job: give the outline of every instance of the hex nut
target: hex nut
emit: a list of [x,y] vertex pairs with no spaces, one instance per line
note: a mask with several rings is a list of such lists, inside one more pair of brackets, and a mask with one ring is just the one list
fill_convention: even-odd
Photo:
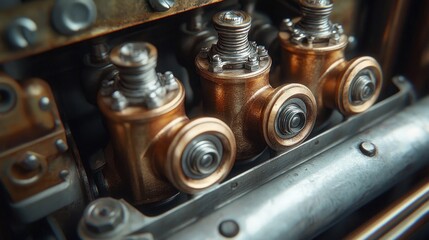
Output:
[[101,198],[94,201],[89,205],[85,211],[84,216],[84,222],[87,228],[91,231],[97,233],[103,233],[107,232],[112,231],[125,221],[126,207],[118,200],[110,198]]

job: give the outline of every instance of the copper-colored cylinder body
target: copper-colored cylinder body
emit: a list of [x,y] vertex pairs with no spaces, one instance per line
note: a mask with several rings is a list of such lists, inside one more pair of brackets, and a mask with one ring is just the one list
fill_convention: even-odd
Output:
[[209,71],[208,61],[198,57],[196,61],[197,70],[201,78],[203,97],[203,108],[209,115],[220,119],[230,126],[236,138],[237,144],[237,160],[249,159],[261,153],[267,145],[261,135],[260,121],[265,100],[273,89],[268,83],[269,72],[271,64],[271,59],[263,68],[253,72],[249,72],[245,69],[238,69],[221,73],[214,73]]
[[[329,109],[337,109],[345,116],[356,114],[364,111],[374,104],[378,97],[380,92],[382,81],[382,76],[381,69],[376,60],[370,57],[363,57],[357,58],[347,61],[344,57],[344,50],[347,45],[347,35],[341,35],[338,43],[333,44],[321,43],[308,44],[308,45],[294,43],[291,39],[290,33],[284,31],[279,33],[279,37],[282,50],[282,72],[281,83],[300,83],[308,87],[312,92],[317,100],[318,112],[318,119],[320,122],[326,119],[329,113]],[[351,84],[361,73],[366,71],[375,78],[375,82],[372,96],[368,99],[360,103],[355,104],[350,98]],[[348,72],[354,73],[344,76]],[[351,64],[358,62],[362,64]]]
[[[179,88],[165,96],[170,100],[162,106],[154,109],[148,109],[142,106],[130,106],[121,111],[114,111],[110,109],[109,98],[99,95],[98,100],[99,107],[106,118],[111,138],[112,145],[114,152],[114,159],[109,160],[105,171],[108,183],[112,182],[112,187],[121,191],[120,195],[127,195],[134,204],[143,204],[156,202],[168,199],[174,195],[180,190],[189,193],[193,193],[208,187],[222,180],[229,172],[234,162],[235,152],[234,148],[235,144],[234,136],[224,123],[216,119],[202,118],[190,122],[185,114],[184,105],[184,89],[180,83]],[[183,152],[174,151],[181,144],[185,146],[193,141],[197,137],[204,134],[216,135],[222,141],[224,154],[219,168],[211,175],[201,179],[193,180],[185,175],[180,165]],[[186,132],[198,133],[191,136],[183,137]],[[112,172],[118,171],[116,175]]]
[[[235,136],[237,143],[237,160],[248,160],[253,158],[263,151],[267,145],[276,150],[281,150],[287,147],[297,144],[305,139],[311,131],[315,121],[316,115],[316,109],[314,97],[306,87],[298,84],[294,84],[273,89],[269,83],[269,71],[271,64],[271,59],[266,60],[257,71],[251,72],[245,69],[234,69],[230,70],[226,69],[220,73],[214,73],[209,70],[209,63],[206,58],[197,57],[196,62],[197,70],[201,78],[203,97],[203,107],[207,114],[220,119],[230,126]],[[272,120],[273,116],[275,119],[279,112],[279,107],[292,98],[299,98],[304,102],[307,107],[306,115],[307,123],[300,133],[293,137],[288,139],[273,138],[275,124]],[[296,91],[285,90],[294,88],[299,90]],[[271,135],[267,134],[269,131]]]

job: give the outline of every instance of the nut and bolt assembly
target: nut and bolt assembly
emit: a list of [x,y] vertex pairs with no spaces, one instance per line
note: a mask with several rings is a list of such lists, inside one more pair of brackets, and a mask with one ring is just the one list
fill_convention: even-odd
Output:
[[116,189],[120,192],[112,192],[113,195],[124,195],[119,191],[127,191],[129,200],[134,204],[140,204],[151,203],[167,199],[175,195],[179,191],[194,193],[209,187],[225,178],[232,167],[235,157],[235,139],[229,127],[218,119],[210,118],[200,118],[191,120],[185,115],[184,102],[185,93],[182,85],[174,76],[172,72],[156,73],[157,50],[152,44],[144,42],[132,42],[122,44],[114,48],[110,54],[111,61],[117,68],[118,74],[116,79],[103,81],[98,97],[98,104],[107,121],[108,128],[112,137],[112,147],[116,154],[114,158],[107,159],[105,175],[112,189]]
[[336,109],[346,116],[356,114],[364,111],[374,104],[380,92],[382,81],[382,71],[376,60],[370,57],[359,57],[349,61],[345,59],[344,52],[348,39],[341,25],[332,23],[329,19],[334,5],[332,0],[298,0],[302,17],[294,19],[284,19],[279,36],[282,49],[282,74],[280,83],[288,83],[292,82],[304,84],[310,89],[316,98],[318,107],[318,119],[320,123],[329,118],[332,109]]
[[84,224],[87,229],[92,232],[97,234],[101,234],[113,231],[125,225],[129,214],[127,209],[121,201],[110,198],[99,198],[88,205],[84,212],[83,219]]
[[272,62],[265,47],[248,40],[248,35],[251,25],[251,18],[248,13],[233,10],[220,12],[214,15],[213,20],[214,26],[218,34],[218,42],[211,47],[202,49],[195,62],[201,79],[203,95],[203,107],[207,113],[224,121],[232,128],[237,141],[237,160],[248,160],[253,158],[265,149],[267,145],[276,150],[281,150],[299,143],[305,139],[311,131],[316,117],[316,109],[315,100],[309,89],[299,84],[289,84],[274,89],[268,84],[270,67]]

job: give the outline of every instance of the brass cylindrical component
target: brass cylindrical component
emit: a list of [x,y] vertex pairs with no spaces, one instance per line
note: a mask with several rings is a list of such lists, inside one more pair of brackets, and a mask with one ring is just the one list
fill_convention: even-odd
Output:
[[247,40],[247,32],[250,26],[250,15],[240,11],[227,11],[216,14],[213,19],[216,28],[222,36],[217,43],[210,50],[204,49],[196,59],[196,68],[201,78],[203,97],[203,109],[211,116],[221,119],[229,125],[234,133],[237,143],[237,160],[246,160],[251,159],[263,151],[267,145],[276,150],[281,150],[299,143],[305,139],[311,131],[316,118],[316,109],[315,100],[310,90],[305,86],[298,84],[285,85],[274,89],[269,85],[269,72],[271,64],[271,59],[263,46],[258,46],[254,43]]
[[312,92],[317,99],[318,111],[318,118],[323,119],[327,117],[327,108],[337,109],[345,116],[356,114],[364,111],[374,104],[379,95],[382,82],[382,71],[376,60],[370,57],[360,57],[347,61],[344,57],[344,50],[347,45],[347,37],[339,25],[330,23],[328,17],[332,8],[332,2],[320,3],[300,0],[301,10],[305,16],[301,19],[296,19],[292,21],[287,18],[284,22],[283,31],[279,32],[279,37],[282,49],[282,83],[300,83],[306,85]]
[[[149,89],[154,86],[148,86],[152,81],[157,87],[165,90],[155,89],[159,93],[155,97],[156,101],[141,98],[151,97],[137,91],[140,95],[134,94],[134,88],[130,82],[136,78],[128,77],[129,81],[120,85],[123,78],[119,79],[117,83],[103,84],[112,88],[106,95],[106,89],[100,92],[98,99],[98,104],[104,116],[111,136],[111,141],[114,152],[114,159],[110,160],[105,171],[107,180],[110,185],[109,178],[116,189],[120,189],[128,193],[129,200],[136,204],[150,203],[168,199],[179,191],[194,193],[209,187],[223,180],[232,168],[235,157],[235,140],[233,134],[226,124],[215,118],[201,118],[190,121],[185,114],[184,105],[184,99],[185,93],[183,87],[169,72],[165,74],[152,74],[146,80],[140,79],[133,82],[146,82],[145,89]],[[156,57],[156,49],[148,43],[138,44],[132,46],[148,50],[149,59],[142,57],[136,57],[136,61],[132,65],[151,63],[152,67],[150,71],[155,68],[152,57]],[[132,86],[127,91],[132,97],[133,102],[117,103],[126,98],[117,94],[123,86]],[[116,54],[118,50],[112,49],[111,58]],[[118,172],[117,176],[113,176],[112,168]],[[138,53],[139,49],[133,49],[133,56]],[[145,75],[147,70],[134,75]],[[132,69],[128,68],[127,74],[132,73]],[[118,86],[119,90],[115,90],[113,86]],[[127,45],[120,45],[119,50]],[[141,70],[145,67],[137,66]]]

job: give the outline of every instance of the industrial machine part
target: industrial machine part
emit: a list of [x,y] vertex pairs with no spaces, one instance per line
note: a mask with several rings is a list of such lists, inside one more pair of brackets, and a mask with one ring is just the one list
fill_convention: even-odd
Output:
[[98,106],[106,118],[114,153],[114,159],[108,151],[105,175],[114,195],[127,196],[133,204],[152,203],[168,199],[176,194],[177,190],[189,193],[195,193],[207,188],[219,182],[225,178],[233,166],[235,158],[235,139],[229,127],[220,120],[213,118],[200,118],[190,121],[186,116],[184,110],[184,91],[182,86],[171,72],[161,73],[156,74],[157,50],[153,45],[145,42],[128,42],[115,47],[110,54],[110,59],[119,72],[119,77],[104,80],[98,96]]
[[0,158],[1,184],[7,194],[7,199],[16,215],[24,222],[32,222],[72,202],[69,177],[73,164],[67,152],[68,148],[65,131],[58,112],[54,97],[47,83],[40,79],[33,78],[26,81],[22,84],[18,84],[15,80],[1,72],[0,77]]
[[[407,108],[412,102],[412,86],[402,78],[393,79],[400,91],[362,114],[353,117],[331,129],[305,142],[299,147],[288,151],[277,157],[273,158],[223,182],[218,188],[160,215],[154,216],[145,215],[122,200],[100,199],[90,203],[82,216],[78,230],[80,237],[84,239],[110,239],[139,236],[143,235],[155,239],[179,239],[202,238],[221,239],[230,237],[236,239],[284,239],[306,239],[312,237],[342,216],[369,201],[375,196],[427,164],[429,139],[427,128],[429,124],[428,97]],[[110,215],[109,219],[121,219],[115,226],[103,232],[94,231],[89,217],[96,207],[116,205],[111,211],[123,213]],[[216,207],[214,211],[206,211],[207,202]],[[404,130],[412,133],[412,137],[406,138],[402,135]],[[193,221],[196,215],[200,216],[198,221]],[[404,151],[403,145],[408,147],[409,151]],[[333,145],[332,139],[339,141]]]
[[293,20],[285,19],[282,24],[282,30],[279,35],[282,52],[282,71],[281,82],[295,82],[304,84],[312,91],[316,98],[318,107],[318,118],[321,122],[327,118],[329,113],[326,108],[339,110],[342,114],[347,116],[363,112],[375,103],[380,93],[382,82],[382,71],[376,60],[371,57],[360,57],[347,61],[344,57],[344,50],[348,40],[340,24],[332,24],[329,19],[330,14],[334,5],[332,1],[322,1],[298,0],[302,16]]
[[316,105],[314,97],[308,88],[299,84],[289,84],[274,89],[269,84],[269,75],[271,60],[264,46],[259,46],[254,42],[249,42],[248,33],[251,26],[251,16],[245,12],[232,10],[220,12],[214,15],[213,20],[214,26],[218,34],[218,42],[210,48],[203,48],[195,61],[196,66],[202,82],[203,98],[203,108],[207,113],[224,121],[232,128],[237,141],[237,160],[248,160],[257,156],[265,149],[267,144],[275,150],[281,150],[295,145],[303,141],[310,133],[314,125],[316,117]]
[[[332,4],[333,0],[144,0],[138,1],[106,0],[1,0],[0,6],[0,83],[0,239],[262,239],[316,239],[395,238],[426,239],[429,234],[427,177],[429,173],[428,92],[429,49],[428,0],[340,0]],[[307,118],[305,100],[313,101],[314,121],[319,110],[319,123],[305,140],[288,148],[278,143],[280,138],[285,139],[298,132]],[[234,137],[241,151],[241,162],[234,165]],[[375,99],[382,82],[381,94],[373,105],[368,103]],[[204,118],[204,112],[208,113],[216,118]],[[382,81],[377,61],[383,72]],[[268,146],[275,149],[262,151]]]

